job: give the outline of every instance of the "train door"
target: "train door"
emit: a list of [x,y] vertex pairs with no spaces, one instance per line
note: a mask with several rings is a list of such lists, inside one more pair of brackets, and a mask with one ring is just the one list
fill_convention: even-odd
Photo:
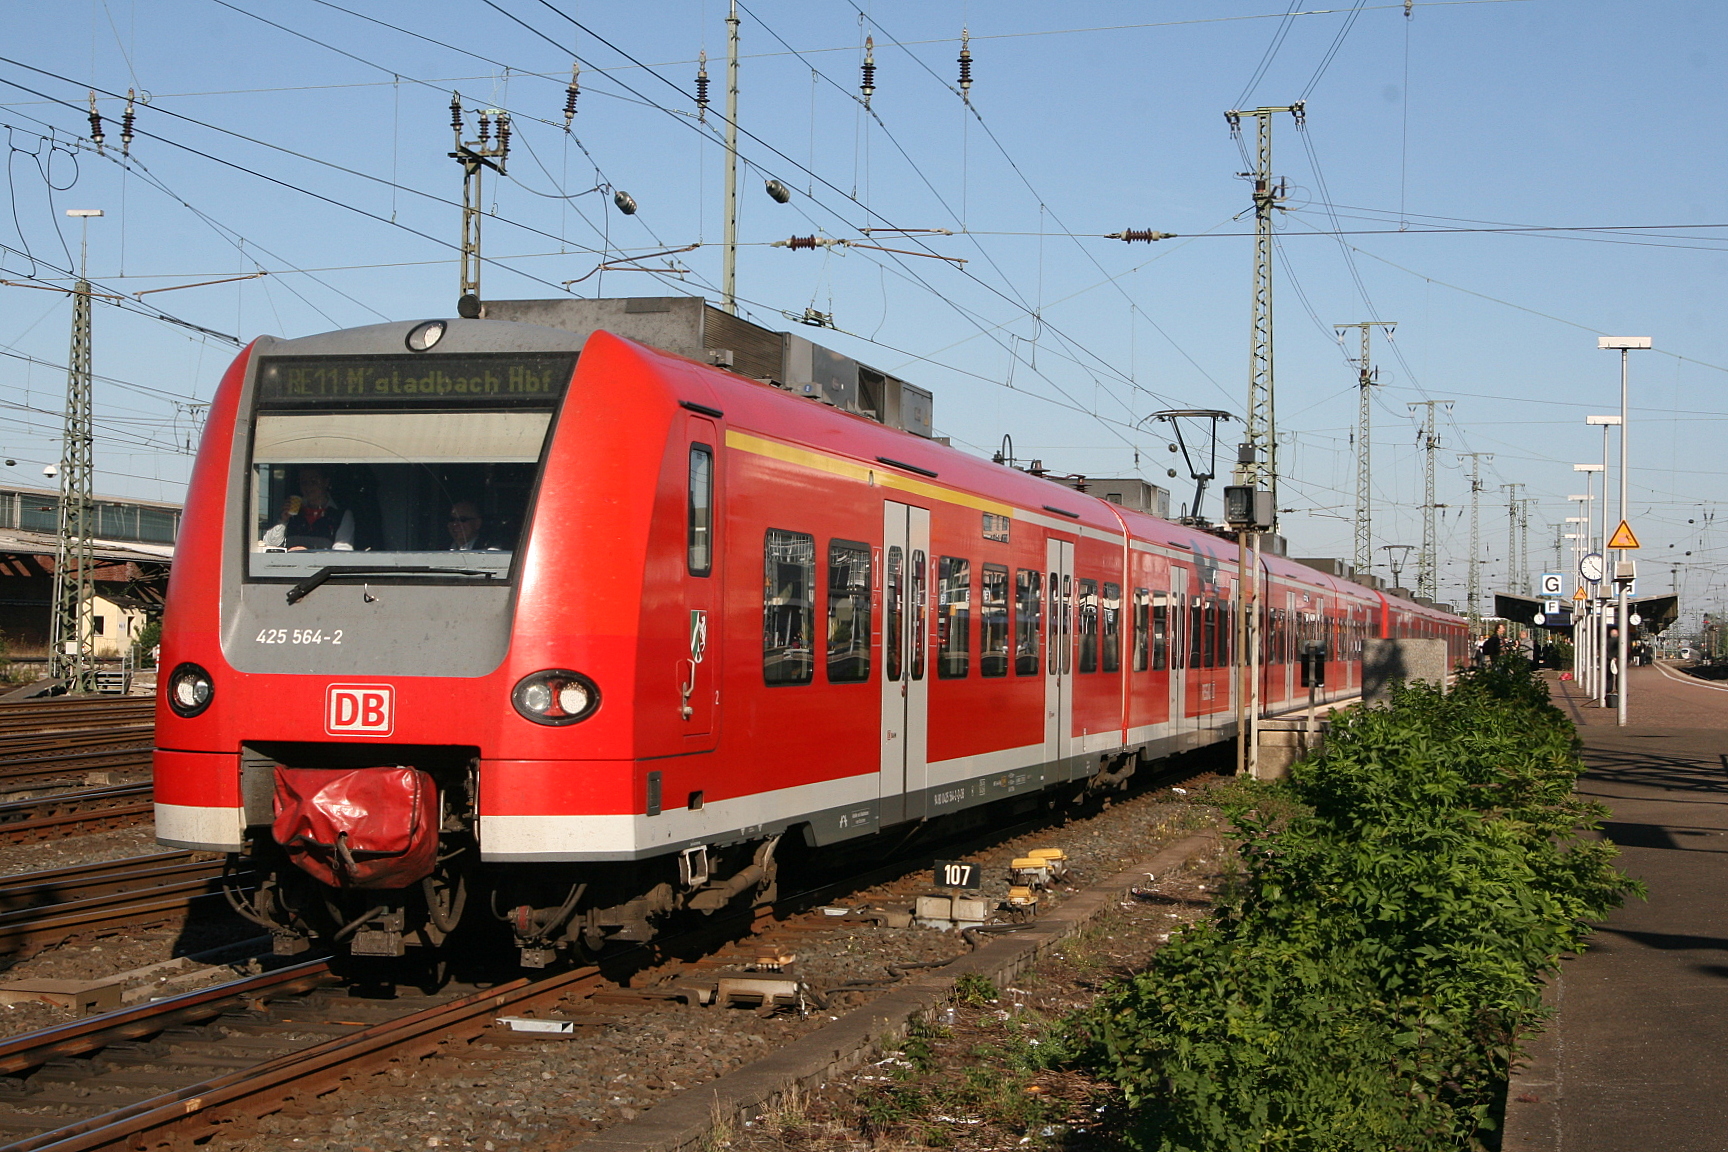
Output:
[[1190,726],[1186,713],[1186,698],[1189,618],[1187,591],[1187,569],[1172,565],[1170,569],[1171,589],[1169,677],[1170,707],[1169,715],[1171,736],[1187,731]]
[[719,666],[721,630],[718,626],[721,597],[720,551],[716,545],[718,490],[717,447],[721,442],[717,427],[709,420],[692,416],[687,421],[688,460],[686,516],[686,560],[684,580],[685,637],[688,647],[680,652],[675,680],[679,686],[684,751],[691,752],[711,751],[717,744],[720,707],[716,670]]
[[927,674],[930,510],[885,501],[885,526],[882,559],[882,707],[880,775],[881,825],[924,815],[927,780],[928,683]]
[[1347,601],[1345,618],[1341,626],[1341,658],[1345,663],[1345,688],[1354,689],[1360,687],[1360,667],[1357,649],[1358,623],[1361,607],[1353,601]]
[[1075,592],[1073,572],[1075,543],[1051,538],[1047,542],[1048,611],[1045,742],[1044,761],[1055,764],[1070,755],[1073,720],[1072,710],[1073,608]]
[[1300,638],[1299,618],[1297,612],[1296,592],[1286,592],[1285,634],[1282,638],[1285,678],[1284,699],[1287,705],[1295,703],[1297,687],[1296,672],[1299,664]]

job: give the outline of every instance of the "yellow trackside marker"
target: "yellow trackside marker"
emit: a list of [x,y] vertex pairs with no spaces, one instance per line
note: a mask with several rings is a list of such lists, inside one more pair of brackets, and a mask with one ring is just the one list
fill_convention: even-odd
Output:
[[1575,591],[1572,597],[1573,601],[1583,601],[1588,598],[1581,584]]
[[1628,522],[1622,520],[1606,546],[1611,550],[1622,550],[1637,549],[1641,547]]

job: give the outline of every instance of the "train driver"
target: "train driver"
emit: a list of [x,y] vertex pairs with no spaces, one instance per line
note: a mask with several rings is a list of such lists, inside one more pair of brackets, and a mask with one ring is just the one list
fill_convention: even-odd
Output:
[[289,496],[284,503],[280,520],[266,532],[262,542],[265,548],[284,548],[288,551],[315,550],[331,550],[348,551],[353,549],[354,520],[352,511],[341,507],[332,498],[330,480],[321,468],[309,465],[298,468],[300,494]]
[[484,520],[476,503],[465,499],[454,502],[446,522],[451,541],[449,551],[497,551],[501,550],[486,534]]

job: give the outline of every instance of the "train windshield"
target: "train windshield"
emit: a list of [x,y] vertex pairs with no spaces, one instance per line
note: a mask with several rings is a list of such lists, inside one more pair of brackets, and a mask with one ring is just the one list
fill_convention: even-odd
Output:
[[302,578],[333,564],[364,564],[369,567],[451,567],[507,574],[524,532],[554,409],[572,373],[574,356],[532,354],[446,357],[273,358],[260,363],[252,444],[249,575]]

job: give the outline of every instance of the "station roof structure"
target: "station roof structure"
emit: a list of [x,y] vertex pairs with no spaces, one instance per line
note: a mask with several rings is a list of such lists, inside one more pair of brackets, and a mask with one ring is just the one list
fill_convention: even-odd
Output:
[[[1642,629],[1651,634],[1660,633],[1678,618],[1678,597],[1674,593],[1633,598],[1629,602],[1629,607],[1643,619]],[[1534,626],[1534,616],[1543,612],[1545,601],[1541,598],[1498,592],[1494,594],[1495,605],[1494,614],[1499,619]],[[1543,624],[1544,627],[1570,628],[1570,614],[1563,625]],[[1573,602],[1567,599],[1563,605],[1569,611]]]

